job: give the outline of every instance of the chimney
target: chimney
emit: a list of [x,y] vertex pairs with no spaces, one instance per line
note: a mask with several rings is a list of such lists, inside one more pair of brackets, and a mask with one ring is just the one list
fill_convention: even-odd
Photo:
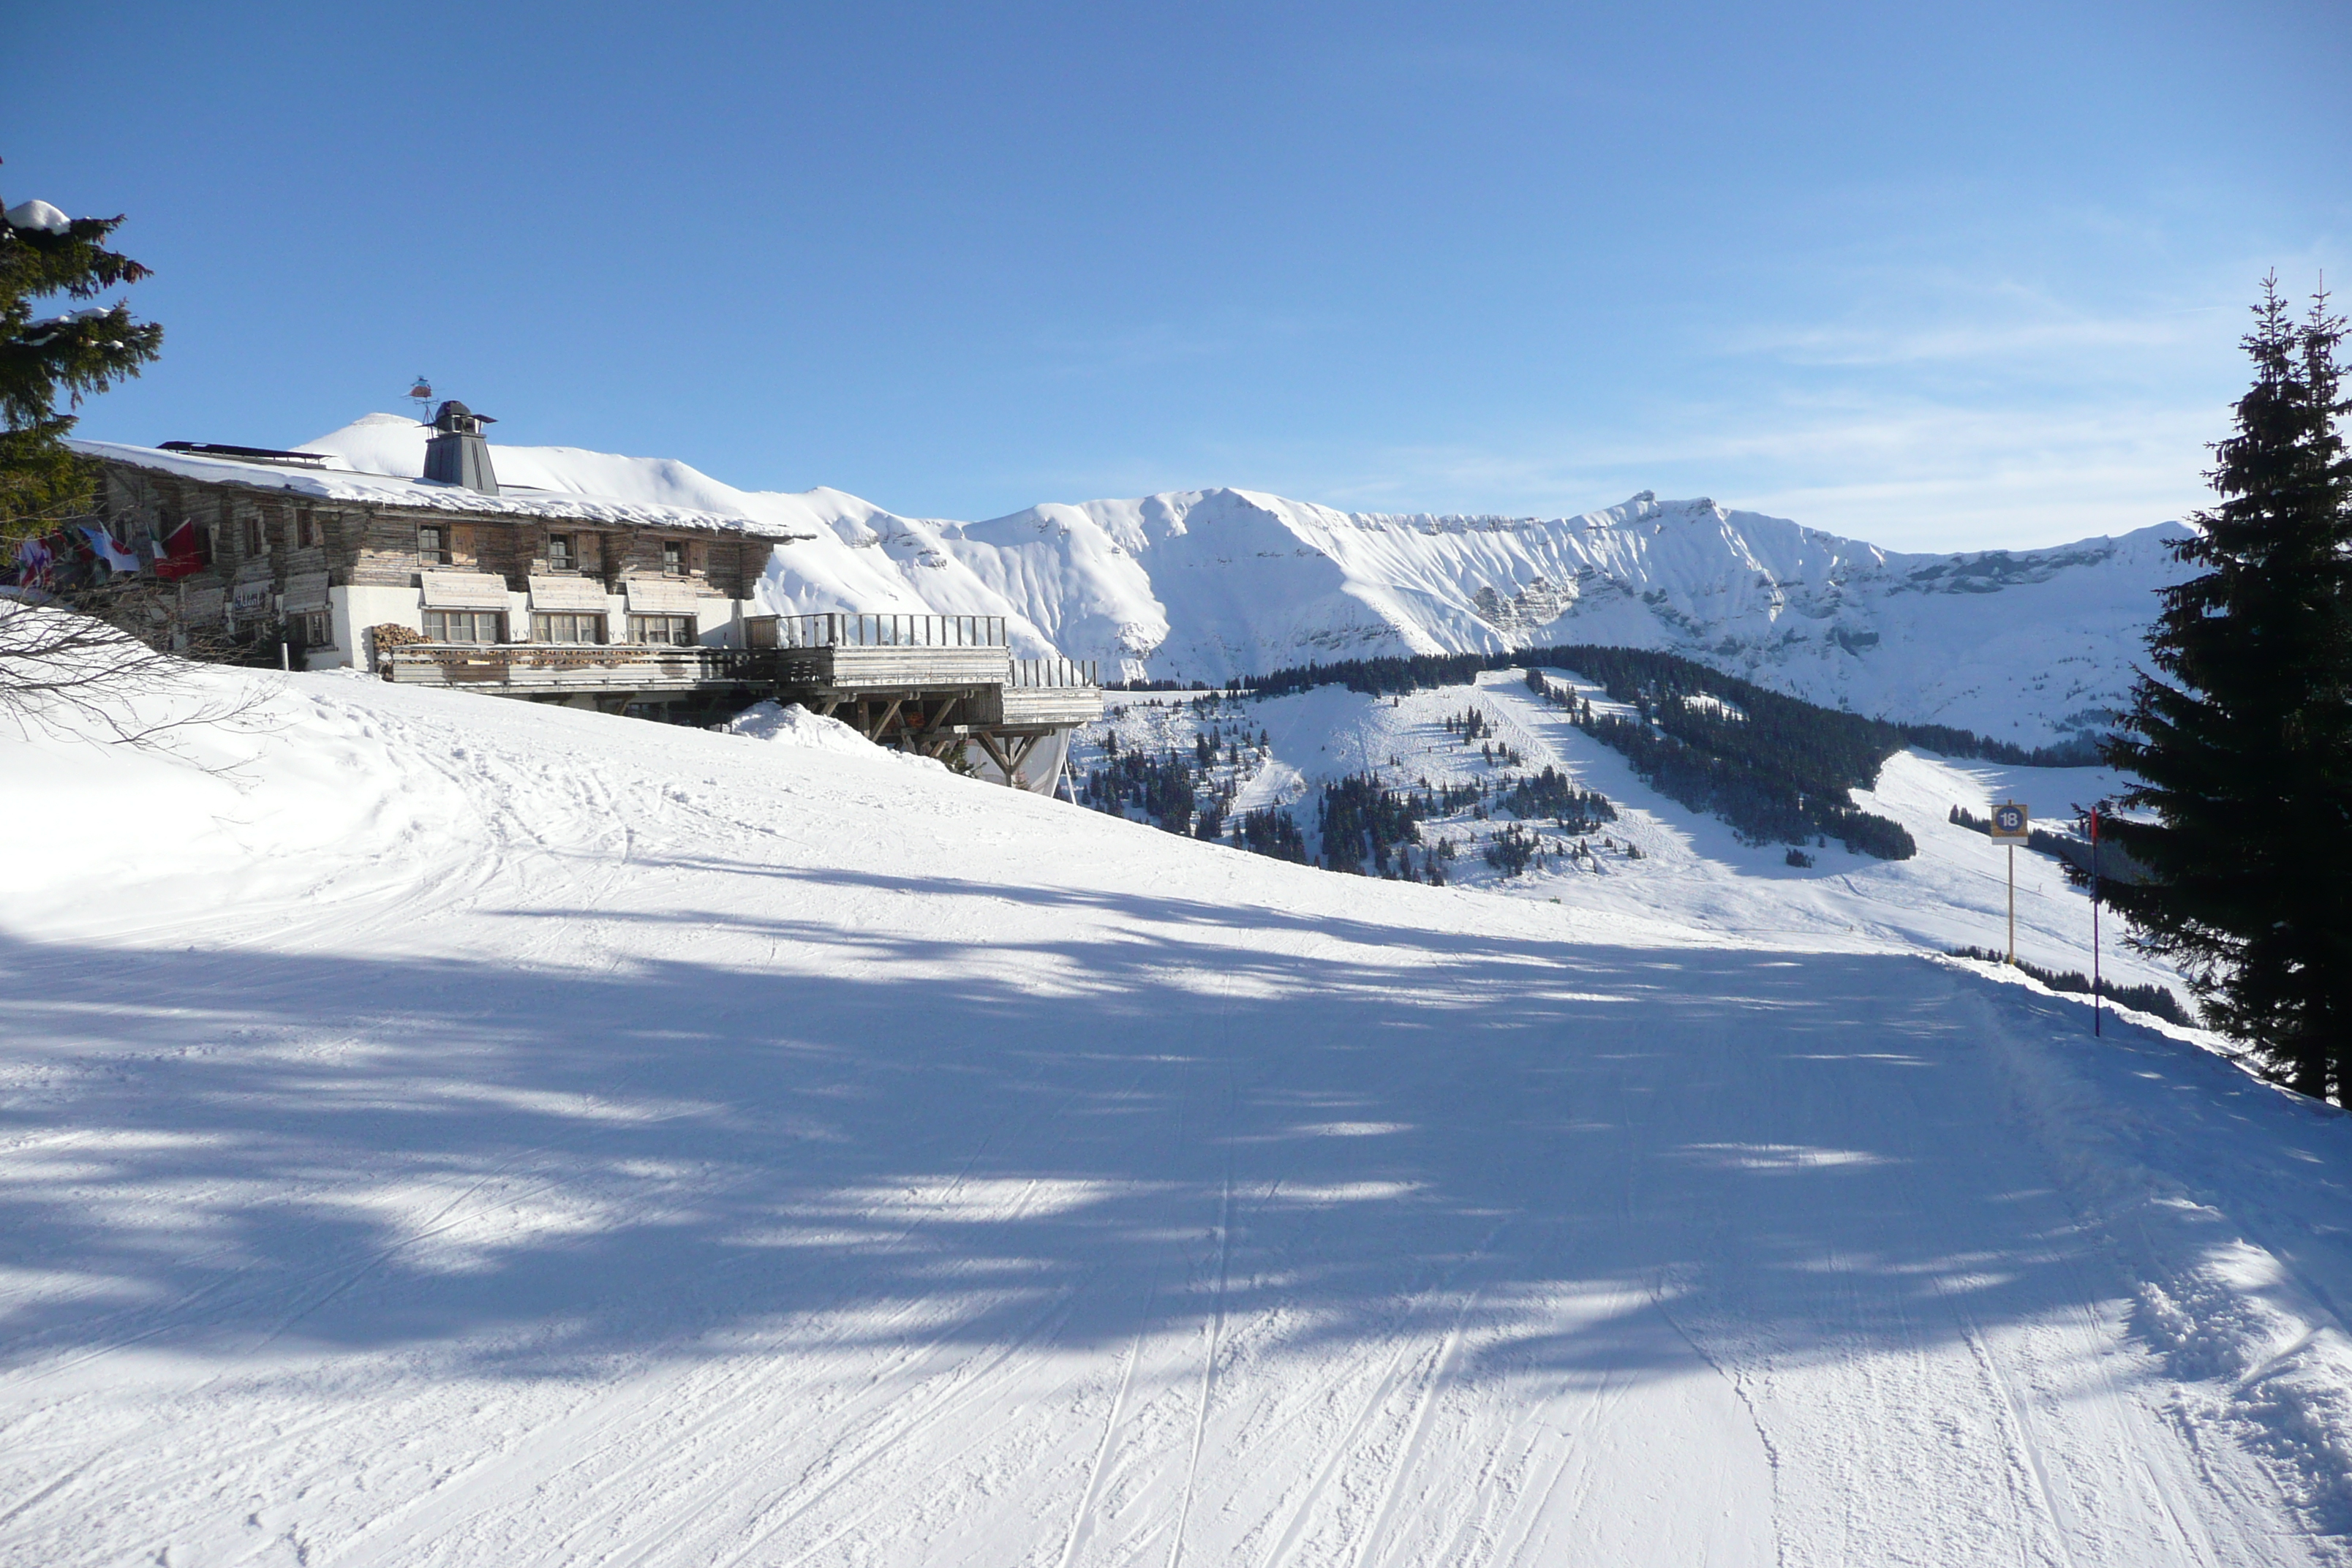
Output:
[[428,479],[461,486],[494,496],[500,494],[482,426],[497,421],[473,413],[462,403],[452,400],[442,403],[430,428],[435,432],[427,443],[424,477]]

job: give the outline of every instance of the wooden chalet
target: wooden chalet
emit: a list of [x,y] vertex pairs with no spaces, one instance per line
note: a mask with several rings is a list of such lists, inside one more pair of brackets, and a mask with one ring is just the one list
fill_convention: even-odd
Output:
[[755,585],[775,545],[808,536],[736,516],[499,485],[478,416],[456,403],[442,405],[422,479],[353,471],[325,454],[176,443],[155,448],[76,442],[105,472],[102,513],[111,532],[142,557],[142,573],[174,586],[181,626],[237,640],[282,636],[308,668],[375,665],[382,643],[416,641],[463,646],[740,647]]
[[452,402],[436,418],[422,479],[353,471],[325,454],[176,443],[152,448],[76,442],[104,471],[102,517],[113,537],[137,555],[184,643],[269,639],[299,668],[366,667],[389,680],[662,717],[706,713],[774,696],[849,721],[876,741],[938,756],[970,743],[1013,783],[1034,747],[1101,712],[1094,667],[1063,659],[1013,659],[1002,617],[838,614],[782,617],[762,613],[754,592],[774,550],[812,536],[743,517],[499,484],[481,427],[488,420]]

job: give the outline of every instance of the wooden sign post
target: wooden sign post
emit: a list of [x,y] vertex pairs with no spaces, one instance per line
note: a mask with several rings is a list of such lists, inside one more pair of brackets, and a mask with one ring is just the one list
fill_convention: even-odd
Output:
[[1995,842],[2007,842],[2009,865],[2008,915],[2008,963],[2015,966],[2015,844],[2030,838],[2030,813],[2025,805],[2011,801],[1994,806],[1990,815],[1990,836]]

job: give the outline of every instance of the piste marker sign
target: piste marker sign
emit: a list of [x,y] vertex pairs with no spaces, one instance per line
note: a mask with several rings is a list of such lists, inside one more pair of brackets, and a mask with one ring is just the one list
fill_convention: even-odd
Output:
[[2030,813],[2026,806],[2012,801],[2003,803],[1993,807],[1990,814],[1990,837],[1996,841],[2026,841],[2030,836]]

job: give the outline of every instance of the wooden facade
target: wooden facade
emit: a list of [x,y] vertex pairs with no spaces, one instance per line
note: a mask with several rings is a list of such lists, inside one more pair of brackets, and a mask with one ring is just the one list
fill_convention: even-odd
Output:
[[1014,660],[1002,616],[843,614],[781,617],[761,614],[752,595],[775,546],[801,536],[730,518],[684,511],[615,521],[624,507],[509,488],[499,495],[310,467],[298,453],[226,462],[155,450],[89,447],[104,469],[103,511],[110,529],[175,596],[181,623],[236,640],[279,639],[305,668],[362,665],[391,681],[644,713],[721,710],[772,696],[846,721],[877,742],[939,757],[971,745],[1016,784],[1033,750],[1102,712],[1093,667],[1058,658]]
[[[495,582],[509,601],[467,606],[502,616],[494,636],[469,642],[632,641],[631,616],[664,618],[662,632],[702,646],[740,646],[753,591],[774,545],[798,536],[736,520],[680,510],[657,521],[617,521],[567,506],[572,498],[513,490],[468,509],[469,493],[451,487],[430,505],[407,501],[418,481],[389,481],[383,497],[316,495],[287,485],[299,466],[206,461],[200,475],[100,448],[103,514],[112,533],[173,578],[183,621],[242,640],[285,637],[310,668],[373,662],[369,630],[388,624],[425,637],[435,574],[460,574]],[[548,637],[540,602],[568,583],[587,597],[564,596],[567,637]]]

